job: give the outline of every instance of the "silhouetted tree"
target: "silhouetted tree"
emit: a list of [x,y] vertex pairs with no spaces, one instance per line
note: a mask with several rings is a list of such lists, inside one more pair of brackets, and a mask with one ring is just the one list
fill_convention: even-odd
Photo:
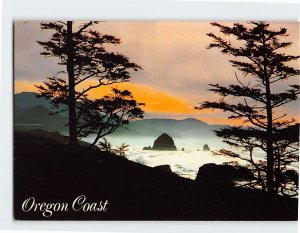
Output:
[[[222,96],[221,100],[217,102],[206,101],[201,103],[197,109],[219,109],[232,114],[227,118],[234,119],[242,119],[247,125],[236,127],[228,127],[216,131],[217,136],[224,138],[224,141],[230,145],[245,148],[251,153],[250,162],[254,165],[252,157],[252,152],[254,148],[259,148],[266,152],[267,162],[265,169],[266,175],[266,185],[269,192],[273,194],[278,190],[280,177],[287,164],[293,161],[298,161],[298,141],[299,125],[295,123],[295,119],[287,120],[287,114],[280,114],[280,107],[298,99],[299,91],[299,85],[290,85],[284,90],[276,91],[275,85],[280,82],[280,84],[290,78],[296,78],[299,74],[299,70],[292,67],[288,62],[298,59],[299,56],[286,55],[283,50],[290,46],[292,42],[281,42],[280,38],[288,36],[286,28],[281,28],[277,30],[270,29],[269,24],[265,22],[251,22],[247,25],[236,23],[231,27],[212,22],[212,25],[218,28],[222,34],[236,40],[236,46],[230,41],[211,33],[206,34],[214,40],[207,49],[216,48],[220,49],[222,53],[230,55],[237,59],[229,60],[233,67],[236,67],[247,81],[247,85],[235,74],[237,84],[233,84],[228,86],[222,86],[218,84],[210,84],[211,88],[209,90]],[[229,155],[235,157],[240,155],[233,152],[225,150],[220,150],[221,154]],[[225,101],[227,97],[233,97],[231,103]],[[286,132],[292,132],[293,137],[288,136]],[[263,167],[255,165],[257,170],[261,170]],[[263,176],[259,174],[260,183]]]
[[110,152],[111,152],[112,148],[111,144],[104,136],[101,141],[98,142],[98,146],[101,151]]
[[[79,114],[78,106],[81,102],[86,100],[90,90],[104,86],[110,85],[115,83],[126,82],[130,79],[130,71],[136,71],[142,68],[136,64],[131,62],[128,58],[121,54],[107,51],[105,46],[110,45],[115,45],[120,44],[120,39],[110,35],[101,34],[99,31],[93,30],[93,26],[99,23],[98,21],[91,21],[83,23],[76,23],[73,21],[57,21],[55,22],[41,23],[41,28],[44,29],[54,31],[49,40],[44,42],[36,41],[43,47],[44,51],[40,54],[49,57],[57,57],[59,60],[58,64],[64,68],[52,77],[48,77],[48,81],[41,85],[37,86],[39,92],[38,97],[44,97],[50,100],[58,110],[54,113],[59,113],[63,111],[68,111],[69,121],[69,132],[70,144],[76,144],[79,135],[77,124],[80,119],[76,116]],[[57,108],[63,105],[67,105],[66,109]],[[96,79],[96,83],[90,82]]]
[[115,154],[121,157],[126,157],[126,153],[127,153],[129,149],[127,148],[130,146],[124,143],[123,143],[115,149],[113,151]]
[[[223,149],[213,153],[220,155],[224,155],[240,159],[247,162],[249,167],[256,173],[256,183],[251,182],[248,186],[255,187],[260,187],[264,190],[266,190],[266,183],[267,165],[265,161],[254,159],[253,155],[256,148],[266,151],[266,143],[265,136],[263,132],[244,127],[231,127],[216,131],[216,135],[223,138],[223,141],[233,147],[243,148],[245,152],[249,153],[249,158],[229,150]],[[277,192],[285,195],[294,196],[298,194],[298,190],[297,189],[298,183],[294,182],[294,178],[290,180],[286,173],[289,169],[288,166],[295,162],[299,162],[298,154],[299,124],[295,124],[282,130],[273,135],[274,148],[273,146],[274,163],[275,189]],[[289,173],[293,173],[295,178],[295,171],[293,170]],[[246,135],[245,133],[245,129],[249,129]]]
[[145,112],[139,107],[145,105],[142,103],[137,103],[133,98],[132,94],[127,90],[121,91],[115,88],[112,88],[112,94],[107,95],[102,98],[94,100],[86,99],[80,102],[78,117],[77,131],[79,137],[85,137],[91,134],[95,134],[96,136],[94,140],[90,146],[95,146],[99,139],[104,137],[112,133],[119,127],[127,124],[131,121],[137,119],[142,118]]

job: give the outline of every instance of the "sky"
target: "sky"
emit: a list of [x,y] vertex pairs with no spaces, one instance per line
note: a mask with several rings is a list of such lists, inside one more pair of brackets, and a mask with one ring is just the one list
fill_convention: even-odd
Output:
[[[220,111],[197,110],[193,109],[198,103],[208,100],[220,100],[219,96],[208,91],[209,83],[217,83],[221,85],[236,84],[235,72],[242,78],[235,68],[231,67],[228,61],[231,57],[221,54],[218,49],[207,49],[206,47],[212,40],[206,34],[210,32],[220,35],[217,29],[208,22],[190,21],[109,21],[98,24],[93,28],[104,34],[110,34],[121,39],[122,44],[107,48],[108,50],[117,51],[129,57],[131,61],[141,66],[144,69],[133,73],[131,83],[119,84],[115,87],[131,90],[136,100],[147,104],[144,108],[146,113],[145,118],[165,118],[182,119],[190,117],[200,119],[211,124],[236,124],[227,118],[228,114]],[[17,21],[14,25],[14,57],[15,93],[27,91],[36,91],[34,85],[41,84],[46,78],[55,74],[59,69],[56,58],[46,58],[38,54],[43,50],[35,41],[47,41],[51,32],[40,28],[40,21]],[[292,41],[293,45],[284,52],[294,55],[299,55],[299,24],[290,22],[272,22],[271,27],[278,29],[285,26],[288,30],[287,41]],[[288,112],[290,116],[298,119],[299,113],[299,105],[295,103],[285,107],[282,111]],[[90,92],[91,98],[96,98],[108,93],[111,88],[105,87]],[[278,90],[285,88],[283,83],[274,88]],[[290,64],[299,69],[299,61]],[[226,25],[232,25],[232,22],[225,22]],[[90,83],[95,82],[91,79]]]

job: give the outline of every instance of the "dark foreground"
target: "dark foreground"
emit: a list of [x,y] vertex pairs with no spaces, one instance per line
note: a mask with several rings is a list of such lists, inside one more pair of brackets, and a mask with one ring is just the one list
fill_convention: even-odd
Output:
[[[58,142],[53,138],[44,138],[23,133],[15,133],[14,168],[14,217],[19,220],[297,220],[298,199],[293,199],[278,197],[273,199],[269,198],[267,194],[260,191],[237,188],[230,188],[224,189],[217,187],[201,186],[191,180],[180,177],[173,173],[166,173],[128,160],[111,154],[81,147],[71,152],[63,139]],[[51,216],[45,218],[42,214],[46,207],[42,203],[69,203],[68,210],[52,212]],[[34,212],[33,206],[28,212],[22,210],[23,201],[34,196],[36,203],[41,203]],[[77,205],[77,211],[72,209],[72,202],[80,195],[86,195],[86,212]],[[93,203],[97,203],[108,200],[106,211],[95,211]]]

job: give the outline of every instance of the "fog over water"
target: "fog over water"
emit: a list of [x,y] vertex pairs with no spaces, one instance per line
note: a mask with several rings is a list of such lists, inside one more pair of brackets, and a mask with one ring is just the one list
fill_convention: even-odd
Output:
[[[143,147],[148,146],[153,146],[153,143],[156,138],[148,137],[125,137],[107,136],[108,140],[114,148],[124,143],[129,145],[129,150],[126,156],[128,159],[151,167],[168,164],[171,166],[172,171],[181,176],[192,179],[195,179],[199,168],[203,165],[209,163],[224,164],[222,163],[236,161],[243,165],[247,165],[246,162],[235,158],[213,155],[212,151],[203,151],[203,145],[208,144],[211,150],[217,150],[223,148],[230,149],[229,146],[222,142],[222,140],[216,137],[198,138],[173,138],[178,151],[165,151],[143,150]],[[256,161],[265,159],[265,154],[261,151],[255,151],[254,158]],[[91,142],[94,137],[89,137],[84,140]],[[247,157],[247,153],[240,151],[240,153]],[[298,164],[294,164],[292,167],[298,169]],[[181,151],[183,147],[185,151]]]

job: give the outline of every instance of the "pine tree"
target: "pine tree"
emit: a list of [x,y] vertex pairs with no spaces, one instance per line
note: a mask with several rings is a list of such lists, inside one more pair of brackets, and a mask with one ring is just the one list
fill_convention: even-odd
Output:
[[[46,82],[42,85],[37,86],[39,92],[38,97],[42,97],[50,99],[56,109],[55,114],[67,111],[69,118],[69,138],[71,146],[76,144],[79,136],[78,122],[82,122],[80,110],[81,103],[87,101],[89,92],[93,89],[98,88],[116,83],[127,82],[131,79],[130,71],[137,71],[142,68],[138,65],[129,61],[129,58],[121,54],[107,51],[106,46],[120,44],[120,39],[110,35],[103,34],[93,29],[93,26],[99,23],[98,21],[91,21],[83,23],[77,23],[73,21],[62,22],[63,21],[41,23],[41,29],[54,31],[49,40],[44,42],[37,41],[43,48],[41,55],[48,57],[55,57],[59,59],[58,64],[63,68],[52,77],[48,77]],[[96,80],[95,85],[91,81]],[[66,105],[66,109],[61,107]]]
[[131,92],[127,90],[121,91],[115,88],[112,88],[112,94],[103,96],[105,97],[94,100],[86,99],[80,102],[78,109],[79,109],[79,115],[80,117],[77,126],[77,130],[79,138],[84,137],[92,134],[96,135],[95,138],[91,144],[91,147],[95,146],[100,139],[112,133],[121,126],[127,125],[131,121],[138,119],[143,118],[144,112],[141,108],[144,104],[142,103],[137,103],[133,98]]
[[[282,42],[280,39],[288,36],[286,28],[281,28],[277,30],[270,29],[270,25],[265,22],[251,22],[246,25],[235,23],[232,27],[228,26],[224,26],[218,23],[212,23],[212,25],[218,28],[223,35],[223,38],[212,33],[206,34],[214,40],[208,47],[208,49],[217,48],[224,54],[231,55],[234,59],[229,60],[232,66],[238,69],[239,76],[236,72],[235,76],[237,83],[226,86],[222,86],[218,84],[210,84],[211,88],[209,90],[221,96],[221,100],[217,102],[207,101],[201,103],[196,109],[219,109],[230,113],[228,118],[243,120],[245,124],[229,127],[216,131],[216,135],[223,138],[225,142],[232,146],[243,148],[251,153],[251,158],[247,160],[251,162],[260,173],[263,170],[266,174],[266,186],[269,193],[273,194],[278,191],[283,173],[286,169],[286,165],[298,160],[298,154],[299,126],[294,119],[289,119],[287,114],[280,114],[283,106],[298,99],[299,91],[299,85],[289,85],[284,91],[281,84],[281,89],[275,88],[276,84],[285,82],[286,80],[298,78],[300,73],[298,69],[292,67],[289,62],[297,60],[300,56],[286,55],[284,50],[292,44],[291,42]],[[265,151],[267,160],[266,165],[256,164],[252,159],[252,150],[258,148]],[[219,153],[235,157],[242,157],[238,154],[227,150],[221,150]],[[224,39],[225,37],[235,38],[236,46],[230,40]],[[226,101],[231,97],[231,102]],[[259,179],[263,179],[259,173]],[[240,74],[244,80],[239,77]]]

